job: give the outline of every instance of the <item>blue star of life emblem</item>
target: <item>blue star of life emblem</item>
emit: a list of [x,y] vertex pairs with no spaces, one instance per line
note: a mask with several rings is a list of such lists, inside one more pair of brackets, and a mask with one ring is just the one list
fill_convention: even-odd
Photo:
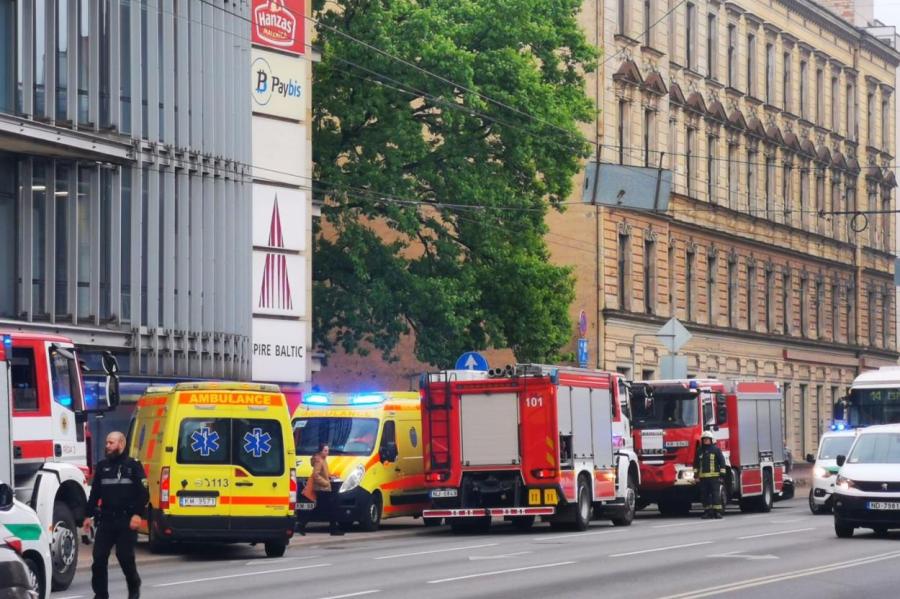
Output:
[[244,444],[243,448],[245,452],[250,454],[256,458],[260,458],[262,455],[267,454],[271,451],[271,435],[267,432],[263,432],[262,429],[257,427],[252,430],[252,432],[248,432],[243,436]]
[[203,457],[207,457],[211,454],[219,450],[220,443],[219,442],[220,436],[216,431],[212,431],[207,427],[202,427],[191,434],[192,443],[191,448],[195,453],[199,453]]

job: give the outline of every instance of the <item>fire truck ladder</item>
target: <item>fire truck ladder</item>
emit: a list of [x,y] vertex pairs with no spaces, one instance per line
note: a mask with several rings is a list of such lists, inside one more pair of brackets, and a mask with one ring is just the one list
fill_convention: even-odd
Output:
[[[429,450],[430,465],[432,470],[449,470],[451,466],[451,431],[450,426],[451,404],[451,384],[457,378],[454,373],[441,372],[436,374],[426,375],[423,382],[425,403],[431,439]],[[443,394],[434,394],[429,383],[436,379],[443,384]]]

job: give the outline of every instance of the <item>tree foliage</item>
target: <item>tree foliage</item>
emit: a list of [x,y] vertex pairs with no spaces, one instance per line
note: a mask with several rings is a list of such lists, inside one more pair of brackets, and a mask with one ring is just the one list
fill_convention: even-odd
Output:
[[[577,124],[591,120],[594,108],[585,95],[583,73],[593,68],[597,52],[586,41],[576,21],[581,0],[334,0],[316,5],[322,61],[316,65],[313,91],[315,192],[324,203],[317,231],[313,272],[316,340],[329,351],[340,345],[348,352],[377,348],[389,359],[401,335],[415,333],[417,359],[445,367],[464,350],[509,346],[521,361],[551,360],[570,337],[569,305],[573,299],[574,277],[569,269],[552,265],[543,239],[545,213],[569,197],[572,179],[589,150]],[[348,35],[442,77],[444,82],[352,39]]]

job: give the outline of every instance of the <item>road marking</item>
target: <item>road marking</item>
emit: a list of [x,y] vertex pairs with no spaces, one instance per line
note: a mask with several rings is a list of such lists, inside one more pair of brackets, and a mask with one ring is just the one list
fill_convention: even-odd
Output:
[[772,520],[769,522],[776,524],[782,524],[798,522],[805,520],[802,518],[794,518],[792,519],[778,519]]
[[242,577],[276,573],[331,566],[331,564],[318,564],[268,570],[212,577],[158,584],[153,586],[159,588],[203,582],[228,579]]
[[608,557],[622,557],[642,554],[658,552],[675,549],[685,548],[704,545],[713,543],[713,541],[705,541],[699,542],[650,549],[616,554],[609,555]]
[[651,527],[657,529],[680,527],[695,525],[703,525],[713,523],[720,523],[724,522],[724,519],[720,520],[708,520],[701,522],[694,521],[675,524],[657,525]]
[[490,544],[485,544],[452,548],[431,550],[417,552],[375,557],[372,559],[377,560],[391,559],[415,556],[457,551],[497,546],[500,543],[488,543]]
[[[285,557],[279,558],[279,563],[287,561],[307,560],[314,559],[318,559],[323,556],[317,555],[312,555],[310,556]],[[262,564],[260,563],[266,561],[270,558],[264,558],[262,557],[255,560],[245,562],[245,566],[257,566]],[[235,560],[231,563],[236,563],[243,560]]]
[[774,536],[782,535],[815,530],[815,527],[809,527],[811,528],[794,529],[790,530],[767,533],[738,537],[738,540],[743,540]]
[[509,558],[532,553],[534,552],[530,551],[523,551],[521,552],[512,553],[506,554],[493,555],[475,556],[470,556],[469,559],[471,561],[488,560]]
[[773,583],[785,581],[858,566],[866,565],[892,559],[900,558],[900,551],[896,551],[848,561],[834,563],[806,569],[736,582],[728,584],[691,591],[665,597],[661,599],[698,599],[723,593],[737,591]]
[[71,596],[66,596],[58,598],[54,598],[57,599],[80,599],[86,596],[78,595],[73,595]]
[[778,556],[770,554],[759,555],[743,554],[736,552],[732,552],[721,554],[717,554],[706,556],[712,558],[737,558],[751,560],[761,560],[778,559]]
[[321,599],[342,599],[372,594],[381,592],[380,590],[375,589],[369,590],[352,593],[326,597],[320,598]]
[[582,537],[626,532],[622,528],[611,529],[592,532],[572,533],[564,535],[549,536],[543,537],[532,537],[534,541],[564,539],[576,539]]
[[484,577],[531,570],[542,569],[574,564],[577,562],[571,561],[555,563],[509,569],[481,573],[449,578],[428,581],[428,584],[435,584]]

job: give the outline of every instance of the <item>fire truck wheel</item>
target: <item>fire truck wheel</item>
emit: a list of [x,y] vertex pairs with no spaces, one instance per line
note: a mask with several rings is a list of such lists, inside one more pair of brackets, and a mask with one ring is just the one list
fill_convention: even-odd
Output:
[[360,522],[360,530],[370,532],[376,531],[380,526],[382,515],[382,499],[380,494],[376,492],[369,497],[368,503],[361,512]]
[[53,512],[53,524],[51,532],[52,590],[57,591],[65,590],[70,586],[75,574],[78,558],[78,533],[72,512],[68,505],[62,502],[55,502]]
[[774,501],[774,493],[772,477],[769,471],[764,472],[763,492],[759,499],[759,511],[763,513],[767,513],[771,511]]
[[512,522],[515,529],[522,532],[525,532],[531,529],[534,524],[535,520],[535,516],[525,516],[523,517],[517,517],[512,519]]
[[575,513],[574,526],[575,530],[582,531],[586,530],[589,526],[591,518],[592,504],[589,494],[588,485],[583,477],[578,479],[577,503]]
[[629,476],[625,500],[625,507],[619,516],[611,519],[614,526],[630,526],[635,516],[637,491],[637,485],[632,476]]

